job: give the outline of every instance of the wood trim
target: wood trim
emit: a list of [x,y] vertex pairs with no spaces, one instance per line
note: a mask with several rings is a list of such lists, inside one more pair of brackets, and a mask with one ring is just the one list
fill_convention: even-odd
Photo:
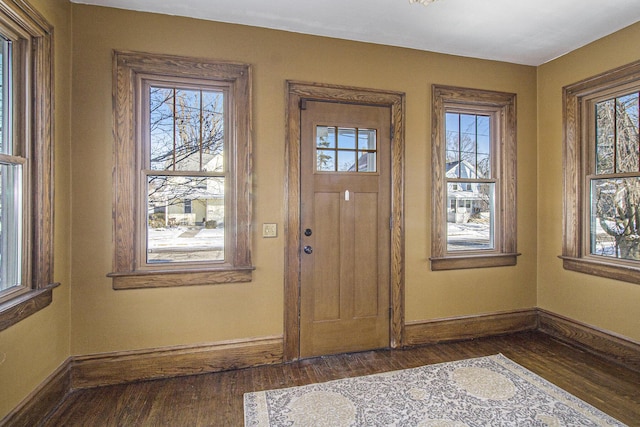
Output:
[[27,3],[21,0],[4,1],[0,1],[0,11],[8,20],[8,25],[24,30],[24,37],[29,39],[30,51],[20,52],[25,62],[21,71],[30,72],[28,76],[22,73],[15,78],[21,81],[15,96],[17,105],[15,115],[19,119],[16,128],[16,135],[30,139],[24,141],[24,151],[29,153],[28,177],[24,188],[26,204],[23,212],[28,236],[25,240],[24,267],[29,272],[24,285],[31,290],[0,305],[0,331],[49,305],[52,299],[52,288],[58,285],[53,282],[53,205],[54,201],[53,120],[53,28],[40,14]]
[[640,61],[636,61],[570,85],[563,87],[563,193],[563,245],[562,249],[563,269],[634,283],[640,283],[638,276],[639,268],[628,262],[600,257],[597,261],[589,257],[588,240],[588,190],[585,177],[589,172],[589,151],[592,150],[588,137],[586,104],[588,100],[600,94],[640,81]]
[[300,241],[300,103],[303,100],[319,100],[348,103],[383,106],[389,107],[391,111],[391,135],[392,153],[391,189],[392,195],[391,265],[391,293],[390,346],[394,348],[399,347],[403,341],[404,327],[404,152],[404,126],[405,97],[404,93],[351,87],[292,81],[287,81],[286,92],[287,105],[286,118],[286,146],[285,157],[287,172],[285,183],[286,206],[287,210],[285,228],[286,241],[284,294],[285,300],[284,327],[284,360],[289,361],[299,359],[299,320],[300,304],[299,279],[301,246]]
[[203,345],[171,347],[99,354],[74,357],[72,366],[71,389],[93,387],[137,381],[209,373],[269,364],[281,363],[283,359],[283,337],[267,337],[258,339],[236,340]]
[[432,271],[437,271],[457,269],[482,268],[490,267],[509,266],[517,265],[517,256],[522,255],[519,253],[505,253],[503,254],[477,255],[469,256],[463,256],[436,258],[430,258]]
[[47,378],[15,408],[0,421],[0,426],[36,426],[50,414],[59,404],[70,391],[71,365],[71,359],[68,359]]
[[538,309],[539,326],[538,330],[559,340],[577,347],[640,373],[640,343],[631,340],[577,321],[542,309]]
[[231,283],[250,282],[252,279],[252,273],[255,267],[249,267],[244,269],[228,269],[201,271],[155,271],[123,273],[111,273],[106,276],[113,278],[112,288],[115,290],[169,287],[182,286]]
[[57,287],[60,283],[56,283],[47,288],[34,290],[21,295],[0,304],[0,331],[1,331],[13,325],[44,308],[51,304],[53,296],[53,288]]
[[[433,216],[431,226],[431,269],[435,271],[465,268],[495,267],[517,265],[517,259],[517,126],[516,94],[484,90],[437,85],[432,85],[432,208]],[[490,113],[498,125],[495,130],[495,146],[492,150],[495,166],[496,193],[495,220],[495,251],[476,251],[467,256],[447,251],[446,223],[447,185],[445,174],[445,114],[448,108]]]
[[513,333],[522,331],[535,330],[538,324],[536,308],[521,310],[480,315],[441,319],[408,323],[405,332],[405,346],[412,346],[438,343],[443,342],[464,340]]
[[[181,286],[251,281],[253,267],[251,261],[251,195],[252,116],[251,112],[252,78],[251,65],[208,59],[123,51],[113,51],[113,135],[114,139],[113,198],[113,272],[107,275],[113,279],[113,289],[130,289],[152,287]],[[203,272],[202,263],[180,263],[176,265],[144,265],[146,260],[140,255],[145,253],[139,241],[140,231],[143,227],[138,210],[141,205],[140,188],[138,180],[142,153],[139,143],[141,120],[137,106],[143,80],[157,78],[162,80],[187,79],[222,82],[228,87],[232,101],[230,120],[233,128],[229,135],[229,174],[226,200],[228,229],[235,232],[226,234],[225,245],[231,255],[224,265]],[[164,274],[172,275],[156,281]]]

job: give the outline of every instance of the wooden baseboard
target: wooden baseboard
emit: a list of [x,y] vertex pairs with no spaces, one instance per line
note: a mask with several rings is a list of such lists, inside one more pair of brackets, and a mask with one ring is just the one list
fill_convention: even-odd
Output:
[[68,359],[46,379],[12,411],[0,420],[0,426],[10,426],[14,427],[29,426],[36,426],[43,420],[57,407],[67,394],[70,389],[71,366],[70,359]]
[[535,330],[537,326],[537,315],[536,308],[482,315],[442,319],[420,322],[408,323],[405,328],[404,346],[412,346],[470,339],[506,334],[529,330]]
[[539,331],[551,336],[563,342],[577,347],[635,371],[640,372],[640,343],[635,342],[607,331],[603,331],[588,325],[542,309],[538,309]]
[[283,341],[282,336],[248,340],[239,340],[216,343],[208,345],[184,346],[137,351],[132,351],[74,357],[72,366],[71,389],[93,387],[153,379],[208,373],[268,364],[281,363],[283,359]]

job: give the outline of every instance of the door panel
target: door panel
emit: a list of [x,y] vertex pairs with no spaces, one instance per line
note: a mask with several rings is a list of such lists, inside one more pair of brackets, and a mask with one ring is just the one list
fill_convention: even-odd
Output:
[[[301,113],[301,246],[308,250],[301,253],[300,310],[300,356],[305,357],[378,348],[389,346],[390,238],[390,110],[386,107],[307,101],[306,108]],[[311,235],[304,235],[307,229],[311,230]]]

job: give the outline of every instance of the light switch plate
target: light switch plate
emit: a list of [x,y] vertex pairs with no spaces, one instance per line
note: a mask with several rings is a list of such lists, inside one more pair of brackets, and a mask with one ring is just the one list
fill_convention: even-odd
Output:
[[277,224],[273,223],[263,223],[263,236],[264,238],[268,238],[277,237]]

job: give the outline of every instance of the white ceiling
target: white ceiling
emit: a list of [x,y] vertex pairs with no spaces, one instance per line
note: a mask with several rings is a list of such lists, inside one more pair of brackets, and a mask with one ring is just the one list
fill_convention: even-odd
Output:
[[640,0],[439,0],[427,7],[404,0],[181,0],[173,1],[143,0],[71,0],[72,2],[190,17],[276,29],[444,53],[530,65],[539,65],[634,23],[640,21]]

